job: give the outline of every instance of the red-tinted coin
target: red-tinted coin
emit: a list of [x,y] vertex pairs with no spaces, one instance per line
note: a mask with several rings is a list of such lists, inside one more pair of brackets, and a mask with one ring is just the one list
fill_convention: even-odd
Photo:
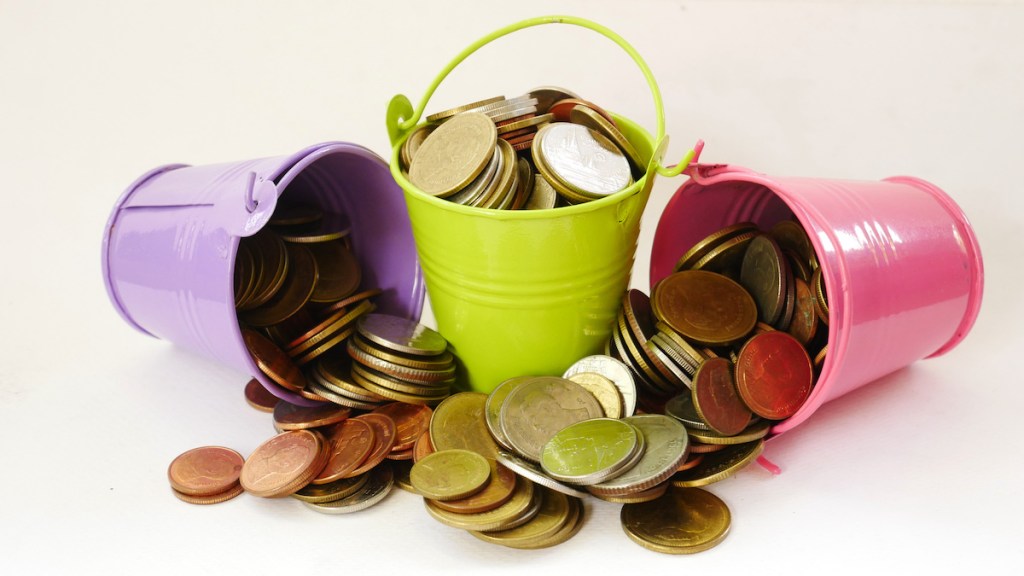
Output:
[[748,340],[739,353],[736,369],[736,382],[739,393],[744,402],[755,414],[771,420],[781,420],[794,414],[803,404],[810,394],[813,375],[811,362],[805,349],[797,340],[785,332],[775,331],[756,335]]
[[743,431],[750,422],[751,412],[740,397],[733,379],[732,363],[724,358],[711,358],[702,362],[693,379],[692,398],[693,404],[702,420],[715,431],[725,436],[732,436]]

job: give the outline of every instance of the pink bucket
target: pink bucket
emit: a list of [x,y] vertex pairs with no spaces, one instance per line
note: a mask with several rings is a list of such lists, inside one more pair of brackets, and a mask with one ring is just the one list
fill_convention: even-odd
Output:
[[415,319],[420,318],[425,292],[402,192],[389,173],[388,163],[369,150],[350,143],[327,143],[310,147],[292,155],[206,166],[168,165],[151,170],[132,183],[117,201],[106,226],[102,249],[103,274],[109,297],[125,321],[142,332],[169,341],[257,377],[270,391],[294,403],[309,404],[308,400],[282,390],[263,377],[244,344],[236,314],[233,288],[235,260],[241,238],[253,235],[269,221],[280,195],[349,217],[351,227],[351,248],[362,266],[364,286],[383,290],[375,300],[380,311]]
[[967,335],[979,312],[983,285],[983,265],[977,239],[963,212],[950,197],[934,185],[913,177],[892,177],[879,182],[775,177],[728,165],[692,165],[687,171],[691,178],[672,196],[659,221],[653,244],[650,272],[651,286],[669,274],[685,250],[709,234],[728,225],[750,220],[766,230],[781,220],[794,218],[804,226],[816,252],[828,295],[830,315],[827,356],[812,395],[797,413],[772,428],[775,435],[801,424],[823,404],[922,358],[945,354]]

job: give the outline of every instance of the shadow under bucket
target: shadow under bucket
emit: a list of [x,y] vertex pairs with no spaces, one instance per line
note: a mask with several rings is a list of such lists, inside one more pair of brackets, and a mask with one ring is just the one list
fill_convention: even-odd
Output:
[[150,171],[131,184],[114,206],[105,230],[102,249],[103,276],[110,299],[125,321],[144,333],[167,340],[260,379],[270,391],[294,403],[307,405],[311,402],[270,383],[255,364],[243,340],[235,306],[234,273],[240,240],[258,232],[271,218],[280,195],[346,216],[351,224],[351,249],[362,268],[362,286],[379,288],[382,292],[374,301],[380,311],[418,320],[424,300],[424,288],[401,192],[381,157],[358,145],[337,142],[313,146],[291,155],[207,166],[167,165]]
[[978,314],[982,298],[983,266],[977,239],[963,212],[947,194],[930,183],[911,177],[895,177],[876,182],[769,176],[729,165],[693,165],[688,172],[692,178],[678,189],[661,215],[654,239],[650,271],[651,286],[669,274],[684,251],[707,235],[726,226],[749,220],[766,230],[781,220],[794,219],[804,227],[817,255],[829,301],[828,353],[812,394],[798,412],[774,426],[771,433],[783,433],[808,419],[824,403],[923,358],[943,354],[958,344],[970,330]]

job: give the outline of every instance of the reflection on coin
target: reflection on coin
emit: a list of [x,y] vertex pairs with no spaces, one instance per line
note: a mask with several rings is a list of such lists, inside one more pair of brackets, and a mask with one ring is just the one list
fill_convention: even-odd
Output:
[[414,321],[396,316],[377,313],[364,316],[358,323],[358,330],[360,335],[369,340],[388,349],[415,355],[426,356],[443,354],[447,348],[447,341],[435,331]]
[[443,524],[457,528],[467,530],[485,531],[505,529],[518,521],[520,525],[530,519],[539,510],[540,500],[534,498],[535,490],[532,482],[524,478],[517,481],[515,490],[509,500],[497,508],[484,512],[468,514],[457,513],[442,509],[433,501],[429,499],[424,499],[425,506],[429,514]]
[[664,496],[653,501],[637,504],[627,504],[622,507],[620,517],[623,528],[630,539],[648,549],[668,554],[686,554],[700,552],[714,547],[726,537],[731,523],[731,515],[725,503],[709,492],[698,489],[670,488]]
[[461,499],[472,495],[483,489],[490,477],[490,466],[484,457],[474,452],[460,449],[450,449],[435,452],[415,463],[410,473],[410,480],[417,493],[427,498],[440,501]]
[[436,504],[438,508],[452,512],[467,514],[478,513],[492,510],[505,503],[512,496],[516,483],[516,477],[515,473],[495,460],[488,460],[490,471],[488,481],[482,490],[465,498],[446,501],[437,501]]
[[396,402],[380,405],[374,412],[388,415],[396,424],[396,437],[395,450],[400,450],[412,447],[415,442],[423,433],[428,431],[433,411],[428,406],[407,404]]
[[642,448],[642,435],[630,424],[622,420],[607,418],[595,418],[571,424],[558,431],[544,444],[540,457],[540,463],[543,471],[554,479],[577,485],[593,485],[613,477],[623,472],[629,463],[634,462]]
[[810,394],[813,378],[813,370],[807,352],[797,340],[785,332],[775,331],[753,336],[741,349],[736,367],[736,384],[743,401],[755,414],[771,420],[780,420],[795,414]]
[[594,355],[582,358],[569,367],[563,375],[563,378],[571,379],[573,375],[581,373],[595,373],[606,377],[619,389],[623,403],[623,416],[631,416],[635,412],[637,400],[636,384],[630,370],[622,361],[607,355]]
[[426,194],[444,198],[466,186],[481,172],[493,153],[497,138],[494,122],[484,114],[476,112],[468,112],[454,116],[436,129],[427,137],[413,158],[409,171],[410,182]]
[[622,152],[608,139],[584,126],[567,123],[550,123],[540,129],[533,145],[534,162],[546,166],[551,173],[544,175],[553,177],[573,191],[587,198],[597,198],[616,193],[628,187],[632,179],[629,164]]
[[304,505],[318,512],[329,514],[346,514],[361,511],[378,503],[386,497],[392,489],[394,484],[393,472],[390,465],[380,465],[368,472],[368,479],[361,489],[352,494],[341,499],[323,503],[303,502]]
[[574,382],[559,377],[535,377],[530,381],[519,386],[510,393],[503,404],[500,416],[501,427],[510,443],[522,456],[534,461],[539,461],[542,447],[556,432],[573,423],[602,416],[601,407],[593,395]]
[[173,489],[185,495],[198,496],[207,496],[223,493],[232,488],[238,483],[243,463],[242,455],[232,449],[218,446],[206,446],[189,450],[174,459],[168,469],[168,478]]
[[374,432],[372,449],[362,464],[348,474],[348,477],[360,475],[378,466],[390,452],[394,445],[396,428],[394,422],[387,416],[383,414],[369,413],[355,417],[355,419],[361,420],[370,425]]
[[676,420],[664,415],[647,414],[632,416],[623,420],[635,427],[643,436],[645,443],[645,450],[643,456],[634,466],[617,477],[589,487],[592,493],[600,495],[622,495],[646,490],[661,484],[677,471],[681,463],[685,461],[689,451],[689,442],[687,432],[683,425]]

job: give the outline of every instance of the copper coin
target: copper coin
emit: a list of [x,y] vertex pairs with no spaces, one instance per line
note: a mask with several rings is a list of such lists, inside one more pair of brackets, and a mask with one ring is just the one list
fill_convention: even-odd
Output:
[[307,430],[295,430],[281,433],[261,444],[246,460],[241,470],[240,481],[247,492],[259,497],[282,497],[299,490],[321,471],[327,460],[326,442],[318,432]]
[[244,489],[240,483],[237,483],[224,492],[215,494],[202,496],[189,495],[172,489],[172,492],[178,499],[191,504],[204,505],[208,505],[220,503],[231,499],[243,493]]
[[296,313],[309,301],[318,280],[318,268],[312,253],[307,247],[291,243],[286,243],[289,263],[288,273],[281,287],[270,300],[257,308],[243,312],[240,315],[245,322],[252,326],[262,327],[279,323]]
[[729,445],[721,444],[707,444],[691,440],[690,447],[690,453],[693,455],[700,455],[717,452],[725,449]]
[[[649,297],[641,291],[636,289],[630,289],[623,298],[622,310],[623,318],[637,345],[637,349],[643,354],[647,365],[653,368],[665,382],[672,383],[679,379],[649,347],[648,341],[658,332],[654,324]],[[675,390],[676,386],[672,386],[668,389]]]
[[327,465],[311,483],[315,485],[327,484],[341,479],[350,477],[350,473],[361,465],[369,455],[374,445],[375,432],[367,422],[354,418],[343,420],[324,432],[326,439],[330,444],[330,455]]
[[381,290],[377,289],[371,289],[369,290],[361,291],[328,306],[318,312],[319,316],[323,318],[330,316],[339,310],[366,299],[372,298],[381,294]]
[[412,461],[414,455],[412,446],[410,448],[399,450],[392,449],[386,456],[385,458],[389,460],[396,461]]
[[722,358],[713,358],[704,361],[698,369],[693,380],[692,398],[693,404],[702,420],[715,431],[723,435],[730,436],[742,432],[750,422],[751,412],[741,399],[734,383],[732,362]]
[[318,277],[316,285],[310,298],[311,302],[333,302],[338,301],[352,294],[358,289],[361,279],[361,268],[354,255],[339,241],[312,244],[308,246],[317,263]]
[[753,336],[741,349],[736,368],[736,381],[738,390],[744,402],[755,414],[771,420],[781,420],[794,414],[804,403],[811,391],[813,373],[810,359],[805,349],[795,338],[781,331],[774,331]]
[[416,441],[423,433],[428,431],[433,410],[429,406],[407,404],[399,402],[392,402],[376,408],[373,412],[389,416],[394,422],[396,426],[396,441],[392,451],[401,451],[412,447]]
[[331,425],[345,420],[351,412],[350,408],[333,404],[327,404],[311,407],[298,406],[285,401],[280,401],[274,409],[274,423],[283,430],[294,430],[312,428]]
[[354,326],[354,322],[361,316],[373,310],[374,304],[368,301],[364,301],[351,308],[339,310],[319,324],[289,343],[287,350],[289,356],[294,358],[308,355],[311,350],[319,348],[328,341],[334,340],[341,333]]
[[168,469],[168,478],[173,489],[183,494],[193,496],[208,496],[222,493],[230,489],[238,482],[244,459],[239,453],[228,448],[216,446],[207,446],[190,450],[176,457],[171,463]]
[[294,340],[304,333],[308,331],[310,326],[316,324],[317,318],[313,316],[312,312],[308,306],[283,321],[271,326],[264,327],[263,332],[272,340],[277,344],[283,347],[287,347],[289,342]]
[[306,378],[288,355],[280,348],[267,338],[252,330],[242,329],[243,339],[258,368],[276,383],[289,390],[296,391],[303,389],[306,384]]
[[267,228],[265,228],[245,240],[253,259],[253,270],[254,278],[251,290],[247,295],[245,305],[239,308],[245,310],[259,307],[268,301],[279,291],[283,284],[290,266],[289,256],[282,238]]
[[253,378],[246,385],[244,391],[245,398],[248,404],[259,411],[266,412],[273,412],[274,408],[280,399],[267,390],[257,379]]
[[[678,473],[695,467],[701,463],[704,457],[703,454],[690,454],[689,456],[677,469]],[[724,446],[720,448],[724,449]]]
[[420,436],[415,442],[413,448],[413,460],[416,462],[434,452],[435,450],[431,440],[429,430],[420,435]]
[[654,286],[651,302],[655,315],[662,321],[687,339],[709,346],[727,345],[739,341],[753,329],[758,317],[757,307],[751,295],[739,284],[724,276],[706,271],[688,270],[671,274]]
[[793,318],[787,331],[802,344],[806,346],[813,338],[817,331],[819,319],[815,310],[814,296],[808,284],[799,278],[794,278],[795,294],[795,309]]
[[580,104],[595,111],[615,126],[615,121],[609,113],[593,103],[577,98],[568,98],[559,101],[552,104],[548,111],[556,122],[569,122],[571,110]]
[[786,295],[786,270],[785,259],[778,245],[770,236],[760,235],[751,241],[743,258],[740,274],[740,283],[750,292],[757,304],[760,319],[766,323],[774,325],[782,314]]
[[382,462],[390,452],[396,441],[396,427],[394,421],[386,415],[382,414],[368,413],[356,417],[355,419],[361,420],[370,425],[374,431],[374,445],[367,459],[356,469],[349,473],[349,476],[355,476],[367,472]]
[[488,460],[491,470],[488,482],[482,490],[462,499],[435,502],[438,508],[458,513],[471,514],[484,512],[495,509],[509,500],[513,494],[516,484],[516,476],[514,472],[494,460]]

